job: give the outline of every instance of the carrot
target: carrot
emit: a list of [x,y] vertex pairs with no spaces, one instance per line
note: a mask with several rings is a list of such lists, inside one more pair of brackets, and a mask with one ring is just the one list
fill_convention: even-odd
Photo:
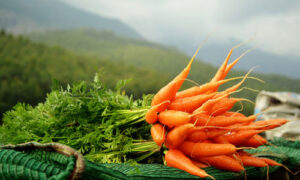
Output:
[[188,123],[191,119],[191,115],[188,113],[180,111],[170,110],[169,110],[161,112],[158,116],[158,118],[160,122],[161,123],[168,126],[169,127],[179,126]]
[[252,115],[248,117],[231,117],[221,116],[217,116],[212,119],[214,119],[214,123],[210,122],[212,123],[212,126],[228,126],[233,124],[244,123],[249,123],[253,122],[256,118],[256,116]]
[[[241,44],[239,44],[237,45],[232,48],[231,49],[228,54],[225,60],[219,69],[214,77],[211,81],[216,81],[221,80],[225,78],[227,74],[226,73],[225,75],[226,71],[228,62],[232,53],[235,48],[237,48],[243,44],[242,42]],[[244,53],[240,56],[240,58],[244,56],[247,52]],[[230,70],[229,68],[227,73],[231,70],[232,67],[230,67]],[[237,63],[236,61],[235,63]],[[233,65],[229,65],[231,66]]]
[[281,166],[283,165],[273,160],[266,158],[258,158],[264,161],[266,163],[271,166]]
[[195,124],[197,126],[203,126],[209,122],[212,117],[209,115],[205,113],[192,113],[195,114],[191,117],[191,121],[190,122]]
[[217,88],[221,85],[232,80],[238,79],[241,77],[236,77],[238,78],[234,78],[223,80],[218,81],[214,82],[209,82],[200,86],[195,86],[182,91],[176,93],[175,99],[185,98],[207,93],[208,92],[212,92],[216,90],[216,88]]
[[241,126],[237,124],[230,126],[228,126],[228,128],[236,131],[243,130],[266,130],[273,129],[282,125],[290,121],[283,119],[272,119],[270,120],[266,120],[256,121],[244,126]]
[[195,110],[194,109],[193,114],[198,114],[204,112],[202,113],[207,113],[207,114],[211,112],[211,110],[212,106],[222,100],[222,98],[225,98],[223,97],[218,97],[220,98],[212,99],[211,99],[202,104],[202,106],[201,106]]
[[252,147],[256,148],[268,142],[267,141],[267,140],[261,136],[260,135],[256,135],[254,136],[247,141],[243,143],[243,146],[248,147]]
[[198,114],[193,116],[191,122],[196,122],[196,125],[199,126],[215,126],[219,127],[228,126],[238,123],[249,123],[253,122],[256,118],[257,117],[253,115],[248,117],[235,117],[217,116],[210,116],[203,114]]
[[151,124],[155,123],[158,119],[158,116],[156,111],[155,108],[150,108],[147,112],[145,118],[147,123]]
[[203,91],[200,85],[200,87],[198,86],[194,86],[185,90],[180,91],[176,93],[175,99],[177,99],[189,97],[201,94],[202,93],[206,91],[204,89]]
[[167,148],[172,149],[176,148],[181,144],[182,144],[188,135],[189,133],[193,131],[194,125],[189,123],[187,124],[186,124],[176,127],[173,129],[167,134],[165,144]]
[[241,113],[237,112],[233,112],[227,111],[222,114],[223,116],[232,117],[247,117]]
[[272,119],[270,120],[263,120],[254,122],[249,125],[254,126],[259,126],[263,127],[260,129],[266,130],[273,129],[277,127],[281,126],[290,121],[286,120],[287,119]]
[[199,131],[195,131],[188,135],[186,139],[187,141],[196,142],[200,142],[205,140],[209,138],[208,137],[205,131],[203,130],[197,130]]
[[221,156],[203,157],[197,158],[197,160],[201,160],[199,161],[206,163],[219,169],[232,171],[237,172],[243,171],[244,169],[242,165],[235,159],[228,156],[222,155]]
[[261,167],[265,167],[269,165],[265,162],[266,161],[259,159],[261,158],[254,157],[252,156],[243,155],[239,156],[239,158],[244,166],[248,166]]
[[176,76],[174,80],[179,82],[176,88],[176,93],[179,90],[184,81],[187,77],[190,71],[191,67],[192,64],[200,48],[198,48],[188,64],[185,68],[180,74]]
[[208,167],[208,165],[203,163],[196,160],[191,159],[191,160],[193,163],[195,165],[200,168],[204,168]]
[[[175,90],[177,86],[178,81],[171,81],[171,82],[161,89],[160,89],[158,93],[156,93],[152,100],[151,106],[154,106],[161,103],[165,101],[169,101],[173,100],[174,97],[176,92]],[[167,108],[169,104],[165,104],[164,106],[159,106],[161,107],[157,109],[157,113],[158,112],[164,111]]]
[[229,72],[241,58],[251,51],[252,50],[248,50],[246,51],[232,62],[232,63],[227,66],[224,73],[223,74],[222,79],[226,79],[225,78]]
[[[223,138],[225,138],[227,142],[228,142],[237,146],[242,144],[246,142],[255,135],[262,132],[262,130],[243,130],[245,131],[240,131],[227,135],[223,135],[223,136]],[[217,136],[219,137],[214,138],[215,143],[216,142],[223,143],[223,142],[222,138],[220,141],[220,137],[222,136]]]
[[227,133],[228,132],[232,130],[216,129],[208,129],[210,130],[203,129],[197,130],[199,129],[195,128],[195,131],[192,132],[187,136],[186,141],[195,142],[204,142],[206,140],[214,138],[218,136],[220,136]]
[[156,142],[157,145],[161,147],[165,140],[165,130],[164,126],[163,126],[160,124],[154,124],[151,128],[151,135],[154,142]]
[[229,132],[231,130],[217,129],[213,129],[206,132],[206,133],[209,139],[216,138],[214,137],[220,136]]
[[222,135],[220,136],[216,136],[218,137],[213,138],[213,142],[223,144],[229,144],[231,143],[227,140],[226,136]]
[[225,60],[218,70],[217,72],[210,82],[215,82],[221,80],[223,76],[226,69],[226,67],[230,58],[231,55],[233,51],[233,49],[231,49],[228,54]]
[[216,94],[214,98],[216,98],[226,95],[228,96],[229,94],[235,92],[244,82],[247,78],[250,73],[251,73],[252,69],[244,76],[244,77],[240,82],[233,86],[229,88],[228,88],[225,90],[217,94]]
[[158,117],[157,113],[159,108],[164,107],[164,106],[169,104],[171,102],[169,101],[165,101],[161,103],[151,107],[147,112],[145,118],[147,123],[152,124],[157,122],[158,118]]
[[177,99],[176,99],[170,104],[168,108],[169,110],[173,110],[184,111],[190,113],[192,112],[199,107],[205,102],[214,96],[217,93],[212,93],[210,94],[202,94],[190,97],[183,98]]
[[215,116],[225,113],[227,111],[231,110],[235,104],[236,103],[243,100],[247,100],[243,98],[229,98],[225,97],[220,100],[220,101],[216,103],[209,109],[208,113]]
[[[161,103],[165,101],[171,101],[174,99],[177,92],[180,88],[184,81],[188,75],[193,61],[194,61],[196,55],[199,50],[200,49],[198,49],[188,64],[185,69],[170,82],[156,93],[152,100],[152,101],[151,105],[153,106]],[[166,109],[167,107],[167,105],[158,109],[158,112],[160,112]]]
[[196,143],[185,141],[179,147],[179,148],[182,152],[190,157],[194,158],[197,157],[217,156],[220,155],[228,155],[232,154],[236,152],[236,148],[234,145],[230,144],[224,144],[206,143]]
[[187,157],[181,152],[180,151],[175,149],[171,149],[166,153],[165,158],[167,165],[167,166],[177,168],[185,171],[193,175],[199,176],[200,177],[205,177],[209,176],[206,172],[198,167]]

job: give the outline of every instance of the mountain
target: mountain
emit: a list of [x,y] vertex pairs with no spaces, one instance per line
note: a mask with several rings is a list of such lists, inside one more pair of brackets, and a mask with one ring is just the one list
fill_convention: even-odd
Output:
[[[59,29],[86,28],[92,28],[98,30],[104,30],[115,33],[120,36],[138,39],[143,39],[134,29],[116,19],[106,18],[71,6],[59,0],[10,0],[8,1],[0,1],[0,27],[4,28],[11,32],[18,34],[39,31],[43,31]],[[236,67],[241,70],[247,70],[255,66],[259,66],[255,70],[255,72],[267,74],[278,74],[294,78],[300,78],[300,71],[298,70],[300,66],[300,62],[299,58],[285,55],[277,55],[260,50],[258,47],[245,56]],[[212,42],[208,41],[201,50],[199,54],[199,58],[208,63],[215,66],[219,66],[228,52],[230,48],[239,43],[234,39],[229,42]],[[195,44],[196,41],[192,38],[185,36],[176,35],[176,39],[173,35],[160,40],[165,44],[175,46],[184,52],[191,56],[199,44]],[[251,47],[245,45],[234,51],[233,58],[238,56],[244,51],[251,48]]]
[[[248,45],[244,45],[234,50],[231,60],[232,59],[236,58],[248,49],[252,49],[252,51],[242,58],[240,62],[237,64],[236,68],[242,70],[247,70],[253,67],[258,67],[253,71],[266,74],[277,74],[293,78],[300,78],[300,70],[299,72],[300,64],[300,59],[296,57],[285,55],[279,55],[267,52],[260,50],[258,46],[254,48]],[[241,42],[232,39],[228,42],[208,41],[201,49],[199,53],[199,58],[208,63],[215,66],[219,66],[223,61],[230,49]],[[194,52],[194,49],[200,45],[195,43],[194,39],[186,37],[184,38],[178,37],[178,39],[175,38],[171,39],[166,38],[160,41],[167,45],[175,45],[181,50],[191,56]]]
[[2,0],[0,3],[0,28],[3,28],[11,32],[19,34],[20,33],[26,33],[36,31],[42,31],[48,29],[58,29],[81,28],[83,27],[88,28],[94,28],[100,30],[107,30],[112,31],[119,35],[135,38],[142,38],[136,31],[127,25],[116,19],[108,18],[104,17],[72,7],[59,0]]

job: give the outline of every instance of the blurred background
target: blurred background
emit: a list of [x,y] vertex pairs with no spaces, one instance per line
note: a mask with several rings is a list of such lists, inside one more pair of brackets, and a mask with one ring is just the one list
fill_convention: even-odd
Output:
[[[247,41],[244,45],[233,52],[232,61],[248,49],[256,48],[242,59],[228,77],[244,75],[251,67],[258,66],[252,75],[266,81],[262,83],[249,79],[244,85],[257,90],[300,92],[300,1],[292,0],[288,2],[281,0],[269,0],[261,1],[213,0],[209,1],[199,0],[176,1],[172,0],[68,0],[0,0],[0,117],[17,103],[22,102],[34,105],[43,101],[53,85],[57,82],[64,86],[75,81],[83,80],[92,81],[95,73],[99,73],[102,81],[109,87],[113,87],[118,80],[125,79],[131,79],[126,88],[126,92],[139,99],[143,94],[154,93],[185,67],[190,58],[205,38],[209,36],[208,40],[197,56],[197,60],[193,65],[189,78],[201,84],[210,80],[225,58],[230,49],[239,43]],[[254,101],[258,92],[243,90],[238,95]],[[253,103],[244,103],[244,111],[248,114],[253,113]],[[193,86],[188,81],[184,87]]]

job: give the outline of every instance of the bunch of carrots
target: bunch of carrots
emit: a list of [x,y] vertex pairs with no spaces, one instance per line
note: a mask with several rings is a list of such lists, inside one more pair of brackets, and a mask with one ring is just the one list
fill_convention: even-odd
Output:
[[267,143],[267,140],[258,134],[267,130],[275,128],[285,124],[288,120],[280,119],[275,119],[264,121],[256,121],[256,115],[247,116],[237,112],[230,111],[235,104],[246,99],[229,97],[230,95],[238,90],[247,77],[248,72],[239,83],[223,91],[218,92],[219,86],[231,80],[225,78],[229,72],[239,60],[241,56],[228,65],[228,62],[234,48],[232,48],[221,66],[213,78],[207,83],[200,86],[195,86],[179,92],[181,86],[188,76],[192,64],[199,49],[182,72],[176,76],[173,80],[157,92],[152,101],[151,107],[146,114],[146,121],[152,125],[151,130],[152,137],[158,146],[165,146],[168,150],[165,155],[165,161],[168,166],[178,168],[196,176],[213,178],[202,169],[208,166],[212,166],[219,169],[237,172],[243,171],[245,166],[265,167],[266,166],[281,165],[270,159],[256,157],[244,151],[244,149],[255,148]]

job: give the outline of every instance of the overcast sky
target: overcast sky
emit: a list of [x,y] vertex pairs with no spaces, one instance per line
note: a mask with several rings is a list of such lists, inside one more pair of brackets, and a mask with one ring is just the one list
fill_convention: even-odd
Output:
[[234,39],[238,41],[244,41],[256,35],[252,45],[262,50],[280,55],[288,55],[300,57],[300,0],[291,0],[287,1],[281,0],[251,0],[247,1],[233,0],[183,0],[92,0],[62,0],[68,3],[75,6],[97,14],[118,19],[128,24],[147,39],[153,41],[161,42],[172,41],[172,39],[178,39],[194,41],[190,43],[199,43],[204,39],[207,34],[213,32],[210,41],[226,42]]

